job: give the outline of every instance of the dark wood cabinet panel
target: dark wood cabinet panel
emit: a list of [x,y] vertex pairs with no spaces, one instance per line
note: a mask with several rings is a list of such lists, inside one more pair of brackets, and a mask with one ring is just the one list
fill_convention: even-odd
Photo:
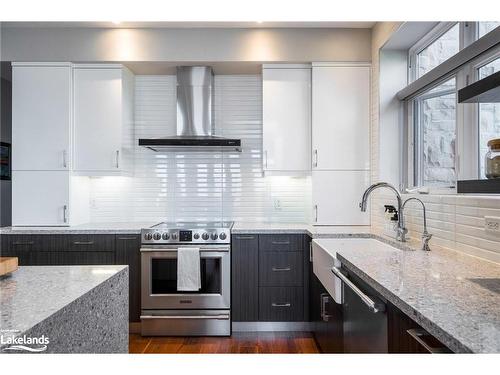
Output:
[[333,299],[328,293],[321,283],[312,272],[311,266],[310,295],[310,318],[314,337],[322,353],[343,353],[343,325],[342,306],[335,303]]
[[67,250],[74,251],[115,251],[115,235],[99,234],[73,234],[71,235],[67,235],[67,240],[68,244]]
[[[408,353],[412,354],[417,353],[431,353],[427,349],[415,340],[407,331],[411,329],[421,329],[421,326],[414,321],[395,306],[388,301],[387,306],[388,343],[388,353]],[[427,335],[427,339],[432,343],[432,347],[438,352],[445,353],[452,353],[446,346],[430,335]]]
[[260,252],[259,257],[259,286],[303,286],[303,252]]
[[234,235],[232,238],[232,249],[231,253],[232,261],[231,279],[232,277],[231,289],[232,299],[231,303],[232,317],[232,321],[257,321],[259,316],[258,281],[259,268],[258,261],[259,250],[258,235]]
[[288,252],[303,251],[303,235],[291,234],[267,234],[263,235],[259,235],[259,252]]
[[140,250],[141,240],[139,235],[116,235],[116,242],[115,240],[116,249],[115,264],[120,265],[129,265],[129,320],[132,322],[140,322],[141,299],[140,298],[141,279],[140,268]]
[[259,321],[303,321],[304,317],[303,287],[259,287]]

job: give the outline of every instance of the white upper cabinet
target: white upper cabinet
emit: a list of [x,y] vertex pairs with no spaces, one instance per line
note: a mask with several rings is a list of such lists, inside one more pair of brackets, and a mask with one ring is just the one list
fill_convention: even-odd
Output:
[[309,66],[285,65],[264,65],[263,73],[263,171],[292,172],[310,171],[311,167],[310,157],[311,137],[311,70]]
[[319,171],[313,170],[312,175],[313,224],[318,225],[370,225],[370,211],[361,212],[359,205],[364,191],[370,184],[370,171]]
[[370,65],[362,64],[345,65],[337,64],[313,64],[312,73],[312,161],[314,170],[369,170],[370,164],[369,122],[370,100]]
[[125,68],[118,64],[106,65],[85,65],[77,64],[74,69],[74,170],[77,174],[86,175],[108,175],[121,174],[130,170],[130,161],[133,147],[132,143],[133,123],[133,75]]
[[12,74],[12,142],[14,146],[12,150],[12,170],[68,170],[70,166],[71,148],[70,144],[71,130],[71,102],[72,92],[71,63],[13,63]]

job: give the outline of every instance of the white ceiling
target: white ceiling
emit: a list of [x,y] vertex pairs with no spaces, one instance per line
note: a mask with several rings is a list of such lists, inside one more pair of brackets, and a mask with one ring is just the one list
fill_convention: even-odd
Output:
[[261,22],[263,23],[255,22],[116,22],[105,21],[101,22],[1,22],[3,28],[24,27],[64,27],[87,28],[372,28],[376,22]]

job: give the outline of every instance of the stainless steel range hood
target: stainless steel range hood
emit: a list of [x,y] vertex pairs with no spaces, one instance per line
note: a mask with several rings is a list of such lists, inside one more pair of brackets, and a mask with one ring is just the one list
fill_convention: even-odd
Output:
[[182,66],[177,68],[177,135],[160,138],[139,138],[139,145],[157,151],[241,151],[241,140],[224,138],[213,135],[214,126],[213,115],[213,101],[214,81],[212,68],[204,66]]

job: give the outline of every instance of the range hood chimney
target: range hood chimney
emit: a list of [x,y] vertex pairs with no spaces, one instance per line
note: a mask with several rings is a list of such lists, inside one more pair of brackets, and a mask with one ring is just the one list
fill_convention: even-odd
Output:
[[139,139],[139,145],[147,147],[154,151],[241,151],[241,140],[224,138],[213,135],[214,128],[213,113],[214,76],[211,67],[201,66],[179,66],[177,70],[177,135],[171,137]]

